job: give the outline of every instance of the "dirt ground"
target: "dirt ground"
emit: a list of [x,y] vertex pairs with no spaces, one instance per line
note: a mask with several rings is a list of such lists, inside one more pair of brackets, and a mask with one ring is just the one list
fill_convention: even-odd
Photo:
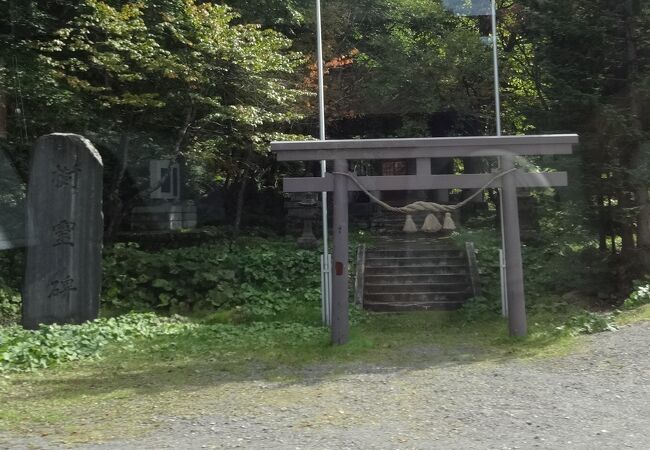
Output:
[[586,337],[578,352],[559,358],[529,361],[514,360],[487,361],[476,358],[471,349],[458,349],[452,356],[437,357],[438,348],[422,347],[409,349],[419,362],[411,367],[394,368],[372,365],[346,367],[342,373],[337,367],[315,366],[304,371],[297,382],[250,380],[225,384],[218,395],[194,417],[176,417],[162,413],[158,415],[149,435],[136,439],[120,439],[118,430],[113,441],[80,446],[59,446],[41,438],[9,436],[0,437],[0,447],[15,449],[79,448],[84,449],[187,449],[218,448],[281,449],[531,449],[650,449],[650,322],[642,322],[616,331]]

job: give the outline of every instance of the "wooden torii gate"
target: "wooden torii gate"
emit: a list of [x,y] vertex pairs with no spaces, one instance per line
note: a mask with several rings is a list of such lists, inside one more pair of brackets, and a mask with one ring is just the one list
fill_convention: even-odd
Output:
[[556,135],[397,139],[273,142],[270,147],[280,161],[334,161],[334,170],[323,177],[285,178],[283,188],[286,193],[311,192],[333,192],[333,258],[331,340],[334,345],[346,344],[349,334],[348,311],[348,192],[361,190],[349,177],[339,174],[348,172],[350,160],[379,160],[416,159],[416,175],[394,176],[359,176],[358,181],[369,191],[464,189],[479,189],[489,182],[496,174],[431,175],[431,158],[500,157],[500,168],[504,175],[490,183],[490,188],[501,188],[506,269],[509,329],[511,336],[525,336],[527,332],[524,287],[517,196],[517,188],[565,186],[569,183],[565,172],[541,173],[530,173],[520,170],[513,171],[516,156],[571,154],[573,145],[580,141],[576,134]]

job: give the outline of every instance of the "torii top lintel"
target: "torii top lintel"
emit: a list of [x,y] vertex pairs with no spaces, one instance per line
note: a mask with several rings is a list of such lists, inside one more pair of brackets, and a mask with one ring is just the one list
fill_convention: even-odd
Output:
[[477,157],[500,156],[507,154],[524,156],[560,154],[571,154],[573,146],[580,141],[577,134],[558,134],[556,135],[529,135],[525,136],[479,137],[414,138],[406,139],[373,139],[275,142],[271,143],[271,150],[276,153],[279,161],[310,161],[343,159],[350,160],[410,159],[419,158]]

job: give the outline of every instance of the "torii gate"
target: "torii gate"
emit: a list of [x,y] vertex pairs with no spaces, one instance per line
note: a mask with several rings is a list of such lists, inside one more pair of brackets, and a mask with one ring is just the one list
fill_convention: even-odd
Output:
[[348,173],[350,160],[416,159],[416,175],[396,176],[362,176],[357,179],[368,191],[463,189],[479,189],[489,182],[496,174],[431,175],[431,158],[500,157],[500,168],[504,175],[490,183],[491,188],[501,188],[503,204],[503,222],[506,269],[509,329],[511,336],[526,336],[527,330],[517,195],[516,189],[524,187],[568,186],[568,178],[566,172],[542,173],[530,173],[515,169],[515,156],[571,154],[573,145],[580,141],[577,134],[525,136],[394,139],[273,142],[270,147],[280,161],[334,161],[334,173],[327,173],[324,177],[284,178],[284,193],[333,192],[333,259],[331,340],[334,345],[346,344],[349,334],[348,311],[348,192],[361,190],[347,177],[335,173]]

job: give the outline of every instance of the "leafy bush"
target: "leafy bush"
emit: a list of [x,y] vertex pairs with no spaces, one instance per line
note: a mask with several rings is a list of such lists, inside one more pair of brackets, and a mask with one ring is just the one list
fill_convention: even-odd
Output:
[[[608,255],[603,255],[588,242],[574,242],[570,240],[576,236],[558,234],[555,238],[537,242],[533,245],[523,245],[522,252],[527,302],[534,309],[538,303],[543,308],[548,307],[548,298],[558,294],[563,294],[573,291],[582,291],[594,296],[598,293],[607,292],[613,284],[608,275]],[[498,303],[500,296],[500,272],[499,261],[500,237],[495,230],[488,228],[465,229],[453,234],[456,241],[463,244],[467,241],[474,242],[477,254],[483,296]]]
[[630,296],[626,299],[623,305],[623,309],[633,309],[650,303],[650,279],[646,278],[646,281],[638,281],[634,283],[634,289]]
[[558,327],[558,331],[563,332],[567,332],[572,335],[587,334],[592,334],[607,331],[612,331],[616,330],[616,327],[611,318],[612,317],[589,312],[584,312],[570,318],[565,325]]
[[318,304],[319,260],[317,253],[299,249],[291,242],[275,241],[253,238],[203,246],[168,250],[157,252],[146,252],[131,244],[118,244],[106,250],[104,260],[103,304],[118,310],[141,309],[145,310],[172,311],[211,310],[239,307],[256,316],[272,315],[288,308],[294,303],[307,303]]
[[17,322],[19,320],[21,309],[21,302],[22,302],[20,294],[14,290],[0,287],[0,326]]
[[13,249],[0,251],[0,289],[18,291],[21,289],[24,269],[24,258],[25,254],[24,249]]
[[0,327],[0,373],[26,371],[48,367],[63,362],[97,357],[105,346],[111,343],[127,343],[138,337],[152,337],[158,335],[175,334],[196,326],[180,318],[162,318],[152,314],[128,314],[117,318],[102,319],[81,325],[55,325],[43,326],[35,331],[25,330],[18,326]]
[[468,322],[474,322],[482,320],[489,320],[494,318],[500,311],[500,304],[492,299],[482,296],[477,296],[468,300],[463,306],[460,312],[463,319]]
[[24,254],[22,250],[6,250],[0,252],[0,325],[14,323],[17,321],[20,315],[21,303],[20,289],[22,282],[22,276],[24,261]]
[[[479,305],[488,302],[492,305],[496,304],[498,309],[500,302],[500,268],[499,259],[500,239],[498,235],[493,229],[486,228],[472,230],[466,229],[453,233],[452,237],[463,249],[466,242],[473,242],[475,247],[480,276],[482,296],[478,303]],[[469,309],[474,307],[468,304]],[[493,306],[489,309],[495,309]]]
[[[204,352],[203,346],[237,349],[258,349],[280,345],[284,347],[315,339],[325,339],[327,335],[326,329],[295,322],[257,322],[244,325],[235,325],[231,323],[215,323],[210,320],[193,322],[179,316],[164,318],[151,313],[130,313],[117,318],[101,319],[80,325],[44,326],[34,331],[25,330],[18,326],[0,328],[0,373],[33,371],[76,360],[100,358],[108,345],[119,344],[122,350],[178,352],[178,345],[186,345]],[[137,339],[146,339],[150,345],[135,344]]]

